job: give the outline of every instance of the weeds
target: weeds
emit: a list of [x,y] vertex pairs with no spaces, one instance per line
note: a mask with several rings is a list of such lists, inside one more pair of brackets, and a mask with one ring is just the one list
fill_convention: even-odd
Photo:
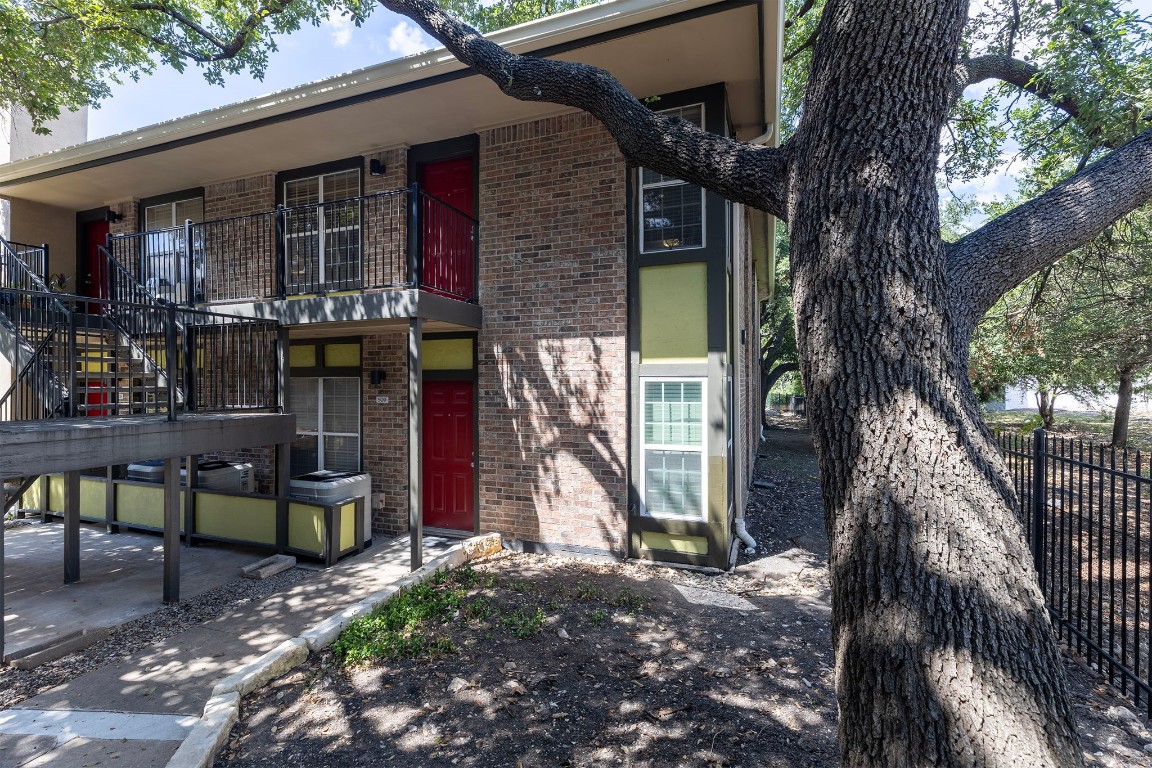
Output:
[[460,607],[467,590],[461,587],[448,587],[449,583],[471,578],[466,574],[458,576],[451,572],[439,572],[428,581],[401,591],[370,614],[354,621],[335,643],[333,649],[340,662],[353,664],[379,658],[384,659],[430,656],[456,652],[456,643],[441,630]]
[[525,608],[516,609],[502,618],[501,623],[505,629],[518,638],[524,639],[540,635],[546,616],[541,608],[537,607],[533,613]]

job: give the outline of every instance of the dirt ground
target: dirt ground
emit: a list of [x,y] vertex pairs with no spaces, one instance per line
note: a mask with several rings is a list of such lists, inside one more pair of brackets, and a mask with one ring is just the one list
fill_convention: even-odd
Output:
[[[343,668],[329,651],[247,698],[217,766],[507,766],[517,768],[544,766],[724,766],[797,768],[838,764],[824,526],[811,442],[799,419],[777,419],[761,451],[748,517],[749,529],[760,545],[755,555],[742,554],[735,573],[712,576],[633,563],[607,563],[506,553],[477,564],[465,604],[440,630],[457,650],[430,657]],[[1089,765],[1152,767],[1152,756],[1142,749],[1152,738],[1142,718],[1079,662],[1067,662]]]

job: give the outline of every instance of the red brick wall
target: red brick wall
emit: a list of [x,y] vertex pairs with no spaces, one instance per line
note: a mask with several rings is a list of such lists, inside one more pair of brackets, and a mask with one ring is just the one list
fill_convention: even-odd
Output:
[[480,500],[482,529],[529,541],[611,551],[621,555],[626,551],[627,509],[627,409],[625,197],[626,166],[607,132],[593,119],[579,113],[494,129],[481,134],[480,181],[481,250],[480,291],[486,324],[479,337]]
[[[408,505],[408,388],[407,333],[397,333],[363,337],[362,345],[362,465],[372,478],[373,530],[389,535],[396,535],[407,531]],[[381,386],[372,387],[371,372],[375,370],[384,371],[385,379]],[[383,405],[376,404],[377,395],[388,396],[389,402]]]
[[[363,230],[365,281],[370,285],[389,285],[403,282],[406,274],[407,198],[403,193],[372,196],[364,206],[361,225]],[[371,196],[404,188],[407,184],[407,153],[405,149],[391,149],[365,155],[363,173],[365,195]],[[378,159],[385,164],[385,172],[380,176],[371,176],[369,166],[372,159]]]
[[209,184],[205,187],[204,204],[205,221],[229,219],[226,223],[212,224],[206,232],[203,243],[206,257],[205,292],[208,301],[247,299],[269,296],[276,290],[275,249],[275,225],[272,216],[234,219],[273,211],[275,207],[275,173],[268,172],[256,176]]

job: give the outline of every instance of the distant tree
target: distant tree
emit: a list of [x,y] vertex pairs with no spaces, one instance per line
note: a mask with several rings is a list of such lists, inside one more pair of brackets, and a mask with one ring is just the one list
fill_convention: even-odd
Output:
[[760,348],[760,376],[763,401],[762,416],[762,425],[766,426],[771,389],[787,374],[796,374],[799,370],[794,325],[786,227],[779,221],[776,228],[776,239],[773,290],[770,296],[761,303],[760,312],[761,343]]

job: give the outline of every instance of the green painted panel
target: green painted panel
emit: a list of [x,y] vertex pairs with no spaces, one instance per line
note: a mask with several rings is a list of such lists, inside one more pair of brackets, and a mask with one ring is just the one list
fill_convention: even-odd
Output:
[[116,483],[116,502],[115,519],[119,522],[149,526],[157,528],[163,528],[163,484],[139,485]]
[[727,462],[725,456],[710,456],[708,460],[709,472],[708,478],[709,488],[709,510],[708,519],[715,525],[727,519],[728,501],[727,474]]
[[196,533],[270,545],[276,545],[276,500],[234,496],[201,491],[196,494],[195,529]]
[[322,555],[324,515],[322,507],[292,501],[289,505],[289,539],[288,543],[290,547]]
[[646,549],[653,550],[669,551],[687,554],[706,555],[708,551],[708,542],[705,537],[674,535],[659,532],[645,531],[641,533],[641,546]]
[[317,363],[317,353],[315,345],[293,345],[289,347],[289,365],[293,368],[316,367]]
[[20,506],[24,509],[34,510],[39,509],[42,492],[42,480],[37,480],[21,498]]
[[360,351],[360,345],[356,343],[336,343],[324,345],[324,364],[328,367],[359,367],[361,362]]
[[80,511],[81,517],[93,518],[103,521],[106,517],[106,480],[93,478],[80,478]]
[[473,338],[458,338],[456,339],[425,339],[422,344],[422,364],[424,370],[471,370],[473,366]]
[[57,475],[49,477],[48,510],[55,512],[64,512],[64,507],[65,485],[63,476]]
[[339,548],[341,552],[356,546],[355,527],[356,520],[355,517],[356,503],[352,503],[342,505],[337,512],[340,516],[340,535]]
[[707,360],[707,264],[694,262],[681,264],[642,267],[639,271],[640,327],[640,343],[641,363],[657,363],[699,362]]

